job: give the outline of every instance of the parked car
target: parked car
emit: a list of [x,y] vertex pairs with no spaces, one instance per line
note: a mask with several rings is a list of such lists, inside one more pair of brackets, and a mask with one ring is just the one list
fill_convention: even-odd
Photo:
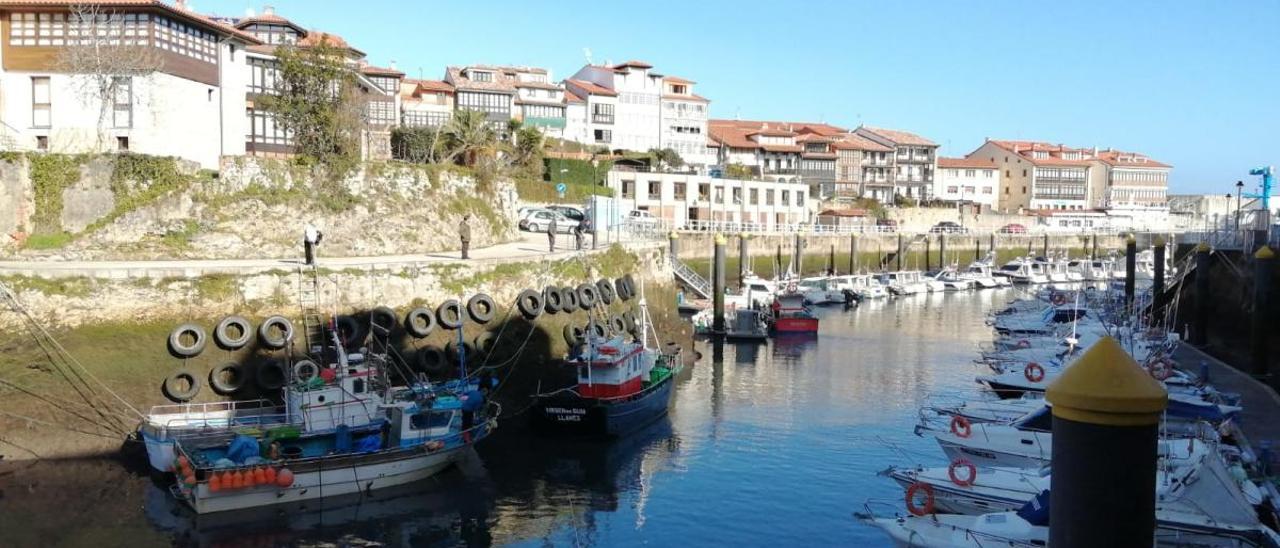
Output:
[[877,219],[876,224],[879,231],[886,232],[896,232],[898,228],[898,221],[891,219]]
[[968,231],[962,226],[955,222],[949,221],[943,221],[934,225],[929,231],[930,233],[939,234],[963,234]]
[[657,218],[653,216],[650,212],[642,210],[633,210],[628,213],[626,223],[632,225],[651,228],[657,226],[658,222]]
[[999,233],[1006,234],[1024,234],[1027,232],[1027,228],[1023,225],[1015,223],[1011,223],[1005,225],[998,230]]
[[547,228],[554,217],[558,233],[570,233],[579,223],[576,221],[569,219],[554,211],[545,209],[532,211],[524,218],[519,221],[518,225],[521,230],[533,232],[546,232]]
[[559,213],[563,216],[574,221],[580,222],[584,220],[585,218],[583,211],[577,208],[568,206],[550,206],[545,208]]

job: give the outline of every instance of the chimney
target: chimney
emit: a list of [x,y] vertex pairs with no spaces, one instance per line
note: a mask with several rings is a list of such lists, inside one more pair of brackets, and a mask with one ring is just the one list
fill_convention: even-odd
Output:
[[1095,158],[1098,155],[1099,151],[1097,146],[1096,145],[1093,147],[1093,151],[1092,153]]
[[268,5],[263,6],[262,15],[265,16],[271,16],[275,15],[274,6]]

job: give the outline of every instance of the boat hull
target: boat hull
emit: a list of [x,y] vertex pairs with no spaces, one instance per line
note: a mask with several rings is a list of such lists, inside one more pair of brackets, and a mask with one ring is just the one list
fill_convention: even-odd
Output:
[[775,319],[771,328],[774,333],[818,333],[819,323],[818,318],[785,317]]
[[584,398],[571,394],[564,394],[539,398],[531,409],[531,418],[534,428],[541,432],[552,434],[599,438],[609,438],[625,436],[666,415],[673,392],[674,375],[668,377],[638,397],[611,403],[600,400]]

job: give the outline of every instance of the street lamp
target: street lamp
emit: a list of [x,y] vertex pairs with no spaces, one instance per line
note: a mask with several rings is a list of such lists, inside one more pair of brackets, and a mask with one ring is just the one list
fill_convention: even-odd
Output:
[[1236,230],[1239,231],[1240,229],[1240,221],[1241,199],[1241,195],[1244,185],[1243,181],[1238,180],[1235,186],[1237,187],[1236,202],[1237,204],[1235,218]]

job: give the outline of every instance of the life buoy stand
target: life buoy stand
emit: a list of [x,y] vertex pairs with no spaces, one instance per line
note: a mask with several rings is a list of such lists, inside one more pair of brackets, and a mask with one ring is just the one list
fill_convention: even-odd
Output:
[[950,424],[950,429],[953,434],[961,438],[969,438],[972,433],[972,429],[970,421],[966,418],[962,416],[957,415],[952,417]]
[[[920,517],[934,513],[935,505],[935,497],[933,488],[928,484],[921,482],[915,482],[907,488],[905,499],[907,510],[913,515]],[[917,507],[916,497],[922,490],[924,494],[924,498],[923,505]]]
[[1045,376],[1045,368],[1036,362],[1028,362],[1024,368],[1024,376],[1028,382],[1038,383],[1044,380]]
[[[949,478],[955,485],[963,487],[972,486],[976,480],[977,474],[977,467],[971,462],[962,458],[957,458],[948,466],[948,474]],[[956,471],[962,469],[967,469],[967,473],[963,476]]]

